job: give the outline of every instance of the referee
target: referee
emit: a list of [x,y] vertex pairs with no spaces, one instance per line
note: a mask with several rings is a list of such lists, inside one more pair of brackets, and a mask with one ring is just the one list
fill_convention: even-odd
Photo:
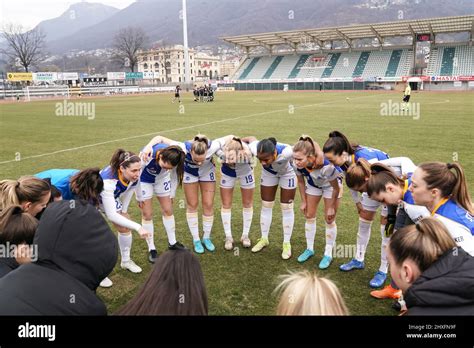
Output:
[[408,82],[407,81],[406,87],[404,93],[403,101],[402,106],[402,111],[408,110],[409,108],[409,104],[408,104],[410,99],[411,91],[410,83]]

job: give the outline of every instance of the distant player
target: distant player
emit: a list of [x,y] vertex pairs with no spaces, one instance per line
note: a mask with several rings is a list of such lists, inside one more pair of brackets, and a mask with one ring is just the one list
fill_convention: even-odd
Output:
[[199,101],[199,90],[197,86],[198,85],[194,85],[193,93],[194,97],[194,101],[196,102]]
[[204,88],[202,85],[199,89],[199,98],[201,102],[203,102],[204,96]]
[[175,96],[172,102],[174,103],[177,99],[179,103],[181,103],[180,94],[181,89],[180,85],[177,85],[175,88]]
[[402,111],[408,110],[409,108],[409,104],[408,104],[410,99],[411,91],[410,83],[408,81],[406,84],[406,88],[405,88],[403,100],[402,107]]
[[209,100],[211,103],[214,99],[214,90],[212,86],[211,85],[210,83],[209,85]]

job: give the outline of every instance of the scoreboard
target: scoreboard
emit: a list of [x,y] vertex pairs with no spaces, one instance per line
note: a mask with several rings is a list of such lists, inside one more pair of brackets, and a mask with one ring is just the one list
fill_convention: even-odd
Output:
[[431,34],[417,34],[416,39],[417,42],[422,42],[431,41]]

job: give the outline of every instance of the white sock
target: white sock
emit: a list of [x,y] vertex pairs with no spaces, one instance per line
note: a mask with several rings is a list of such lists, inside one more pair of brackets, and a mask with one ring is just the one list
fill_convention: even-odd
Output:
[[163,215],[162,218],[163,224],[165,228],[167,234],[168,240],[169,245],[174,245],[177,241],[176,242],[175,227],[175,220],[174,215],[168,216]]
[[253,207],[249,207],[251,208],[243,208],[243,235],[247,235],[248,237],[250,229],[253,217]]
[[356,260],[359,261],[364,261],[365,255],[365,254],[370,237],[371,229],[372,222],[360,218],[359,221],[359,225],[357,237],[356,254]]
[[275,202],[272,202],[262,201],[262,208],[260,217],[261,231],[262,238],[264,238],[268,239],[269,232],[272,220],[272,211],[274,203]]
[[388,262],[386,252],[386,247],[390,239],[390,237],[386,237],[385,232],[385,225],[381,225],[381,264],[379,270],[380,271],[386,273],[388,272]]
[[336,239],[337,235],[337,226],[335,222],[334,222],[330,225],[326,224],[326,243],[324,255],[327,256],[332,257],[332,253]]
[[314,241],[316,233],[316,218],[312,218],[314,219],[306,219],[305,226],[305,234],[307,245],[307,249],[314,251]]
[[156,248],[154,242],[154,227],[153,220],[143,220],[142,218],[142,227],[150,233],[149,237],[146,238],[146,240],[149,252],[151,250],[156,250]]
[[122,263],[130,261],[130,252],[132,244],[132,234],[130,233],[126,234],[118,233],[118,242],[121,255],[121,261]]
[[221,215],[224,231],[226,237],[228,238],[232,238],[231,225],[231,209],[229,209],[221,208]]
[[198,214],[197,212],[191,213],[187,212],[186,215],[187,222],[194,241],[200,240],[199,235],[199,227]]
[[210,237],[211,232],[213,224],[214,216],[207,216],[203,215],[203,233],[204,231],[203,238],[205,239],[209,239]]
[[294,216],[293,203],[285,204],[287,203],[283,203],[281,204],[282,212],[282,222],[283,226],[284,242],[290,242],[294,224]]

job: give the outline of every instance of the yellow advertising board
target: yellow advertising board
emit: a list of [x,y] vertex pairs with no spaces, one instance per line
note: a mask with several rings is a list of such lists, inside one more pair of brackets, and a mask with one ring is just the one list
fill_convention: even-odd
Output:
[[31,73],[24,73],[8,72],[7,75],[7,79],[10,81],[32,81],[33,79],[33,74]]

